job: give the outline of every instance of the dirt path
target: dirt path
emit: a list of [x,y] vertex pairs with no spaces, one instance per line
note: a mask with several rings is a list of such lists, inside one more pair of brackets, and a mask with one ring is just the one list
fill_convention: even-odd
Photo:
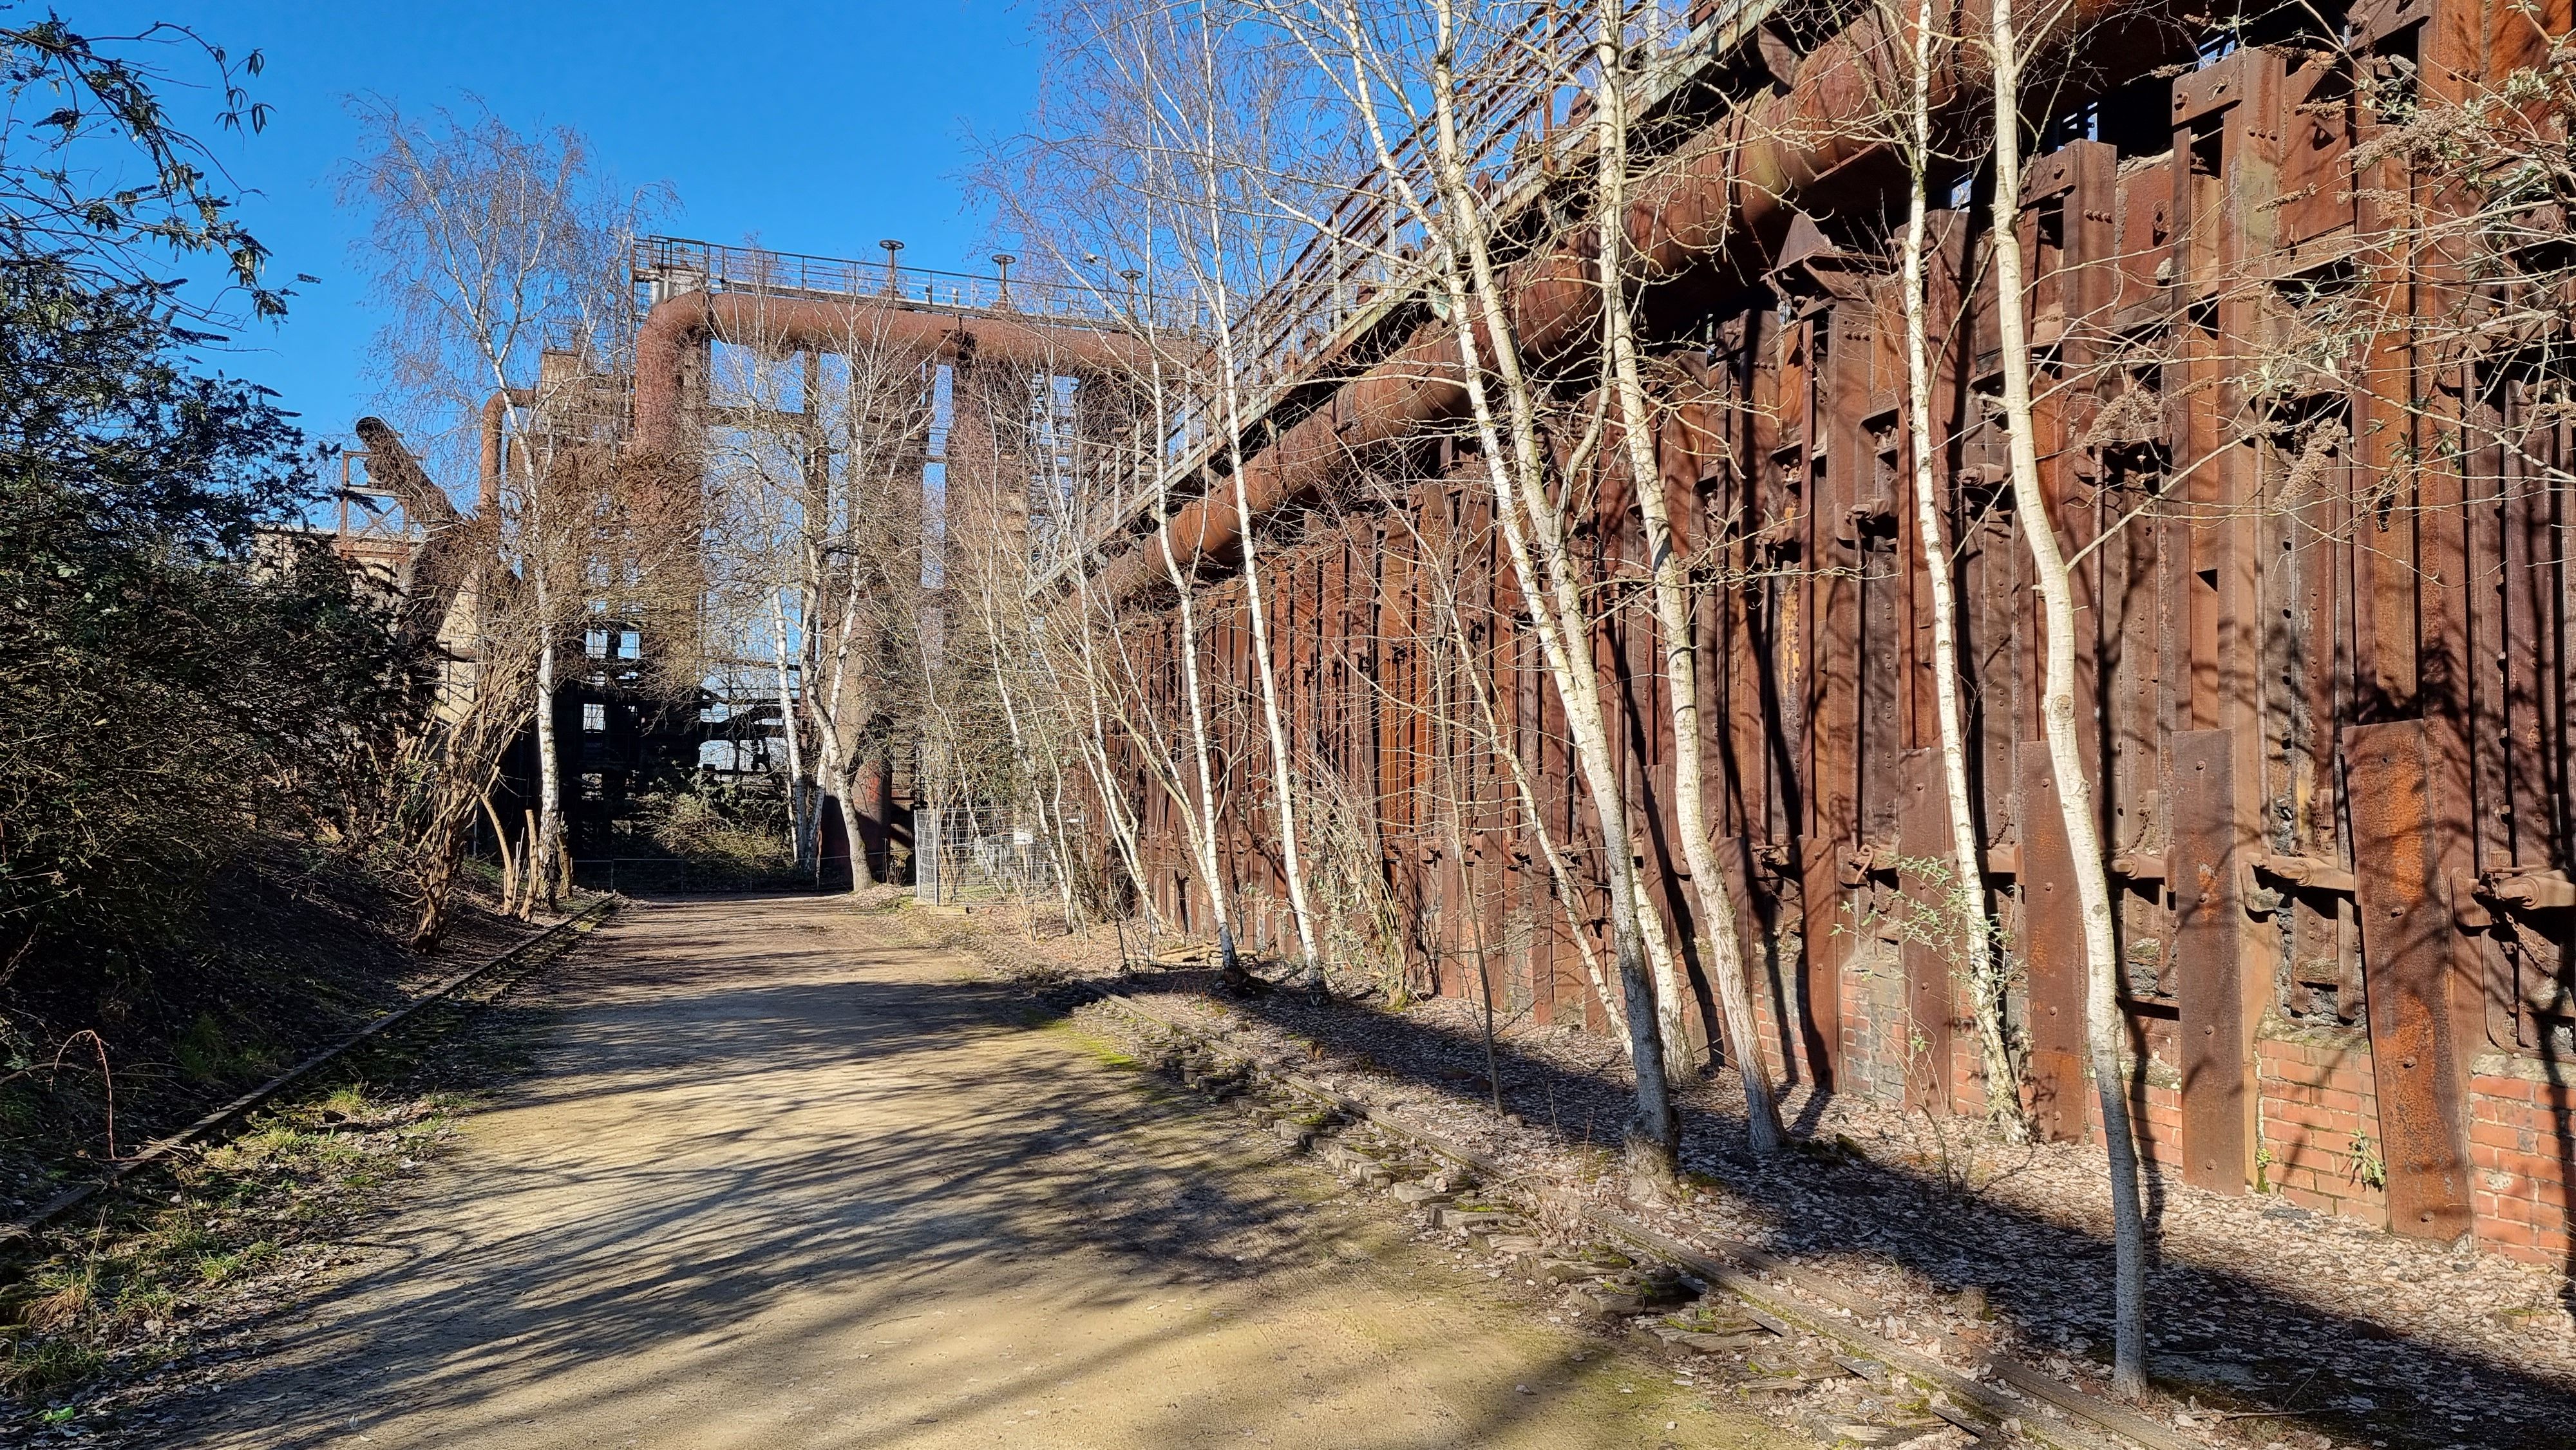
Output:
[[1540,1323],[1315,1169],[1245,1138],[1231,1117],[1160,1092],[1152,1080],[952,957],[878,945],[835,902],[786,898],[643,904],[622,913],[569,963],[554,988],[562,1014],[532,1077],[503,1104],[471,1120],[466,1144],[372,1240],[358,1274],[280,1330],[278,1346],[225,1389],[165,1408],[166,1444],[209,1447],[934,1446],[1768,1446],[1792,1443],[1778,1430]]

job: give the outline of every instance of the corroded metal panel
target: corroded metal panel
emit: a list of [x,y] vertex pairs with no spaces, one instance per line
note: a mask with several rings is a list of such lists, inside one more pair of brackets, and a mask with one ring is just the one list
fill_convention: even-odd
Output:
[[2234,740],[2226,730],[2182,733],[2173,739],[2172,838],[2168,881],[2174,896],[2175,977],[2178,1011],[2185,1181],[2229,1195],[2245,1192],[2251,1174],[2255,1134],[2254,1033],[2260,1010],[2249,1011],[2245,976],[2256,969],[2243,893],[2243,844],[2235,817]]
[[2344,732],[2344,754],[2381,1140],[2392,1229],[2414,1236],[2448,1239],[2468,1230],[2470,1208],[2463,1105],[2464,1066],[2455,1058],[2448,987],[2451,924],[2436,882],[2426,729],[2420,721],[2355,726]]
[[[2479,302],[2480,260],[2407,229],[2445,206],[2457,179],[2411,175],[2376,148],[2341,58],[2252,46],[2174,79],[2171,107],[2032,159],[2023,224],[2042,377],[2040,463],[2052,521],[2078,563],[2078,712],[2118,900],[2122,983],[2134,1038],[2181,1069],[2182,1164],[2190,1181],[2235,1192],[2252,1164],[2252,1034],[2269,1010],[2302,1024],[2370,1023],[2387,1123],[2384,1157],[2403,1226],[2436,1233],[2465,1222],[2458,1170],[2464,1063],[2477,1051],[2533,1052],[2576,1015],[2562,877],[2571,870],[2570,469],[2576,462],[2562,376],[2496,344],[2464,357],[2410,323]],[[1761,985],[1793,1053],[1828,1081],[1847,1040],[1867,1057],[1844,1083],[1895,1088],[1893,1047],[1907,1045],[1909,1102],[1949,1103],[1957,984],[1928,944],[1903,949],[1905,1032],[1852,979],[1880,960],[1852,953],[1894,858],[1947,855],[1931,746],[1928,590],[1910,499],[1899,309],[1877,253],[1853,250],[1849,216],[1812,218],[1794,268],[1761,303],[1673,284],[1641,312],[1655,385],[1676,389],[1659,443],[1698,589],[1711,829],[1732,865],[1751,960],[1797,964]],[[1490,638],[1452,662],[1423,603],[1440,588],[1443,484],[1388,467],[1381,491],[1334,522],[1359,542],[1275,605],[1294,670],[1318,674],[1310,708],[1357,793],[1403,911],[1462,925],[1473,918],[1525,945],[1532,1008],[1600,1026],[1571,936],[1602,942],[1606,861],[1554,687],[1496,564],[1458,576]],[[2025,988],[2031,1102],[2043,1136],[2086,1135],[2083,935],[2053,773],[2038,736],[2039,632],[1997,413],[1992,268],[1972,244],[1983,218],[1942,213],[1929,314],[1940,344],[1935,488],[1953,531],[1973,793]],[[1659,897],[1678,921],[1711,885],[1687,880],[1670,800],[1675,747],[1627,487],[1594,464],[1572,487],[1599,622],[1574,647],[1601,674],[1618,765]],[[1481,758],[1458,668],[1483,676],[1578,887],[1560,903],[1515,795]],[[1261,735],[1236,721],[1221,727],[1237,790],[1227,850],[1260,852]],[[2393,319],[2339,358],[2271,366],[2285,338],[2340,309]],[[2489,11],[2422,38],[2446,86],[2508,51]],[[1442,857],[1442,801],[1459,801],[1509,864]],[[2361,44],[2397,37],[2442,6],[2387,0],[2354,13]],[[1151,860],[1178,878],[1190,861],[1169,807],[1143,788]],[[1402,519],[1369,522],[1379,505],[1421,514],[1422,552]],[[1241,670],[1240,643],[1217,631],[1210,656]]]
[[2043,742],[2027,741],[2020,750],[2018,779],[2022,936],[2019,946],[2028,979],[2029,1094],[2036,1131],[2046,1141],[2081,1141],[2087,1134],[2084,1011],[2084,953],[2081,913],[2074,878],[2074,862],[2063,823],[2053,771]]

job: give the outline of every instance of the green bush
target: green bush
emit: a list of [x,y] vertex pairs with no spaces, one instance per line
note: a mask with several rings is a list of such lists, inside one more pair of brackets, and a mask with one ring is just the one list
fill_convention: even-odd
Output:
[[688,865],[690,881],[711,885],[758,885],[783,880],[794,872],[785,801],[775,789],[694,779],[670,789],[638,797],[617,854],[623,857],[662,857]]
[[0,716],[12,723],[0,736],[0,961],[26,951],[29,965],[116,976],[138,948],[164,939],[198,907],[206,880],[255,830],[301,830],[346,813],[393,729],[412,717],[417,677],[384,612],[361,599],[341,561],[298,533],[282,531],[312,484],[298,435],[261,388],[194,372],[153,286],[92,287],[54,258],[10,253],[0,232]]

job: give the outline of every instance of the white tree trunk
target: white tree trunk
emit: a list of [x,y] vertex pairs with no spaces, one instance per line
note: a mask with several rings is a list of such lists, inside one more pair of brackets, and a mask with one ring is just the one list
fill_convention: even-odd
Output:
[[519,874],[516,855],[508,840],[487,788],[480,796],[480,804],[492,830],[502,875],[500,898],[503,915],[516,915],[519,892]]
[[1258,533],[1245,484],[1239,376],[1233,345],[1232,311],[1225,278],[1224,211],[1214,191],[1217,159],[1211,130],[1205,167],[1208,223],[1214,265],[1206,276],[1216,328],[1232,487],[1236,501],[1241,565],[1245,584],[1255,669],[1272,761],[1272,783],[1279,819],[1282,867],[1303,958],[1309,993],[1320,1000],[1326,992],[1322,958],[1301,864],[1292,759],[1280,711],[1258,556]]
[[[1292,758],[1280,711],[1249,503],[1242,474],[1243,461],[1239,443],[1235,449],[1233,477],[1239,518],[1243,520],[1241,544],[1255,666],[1273,765],[1273,784],[1279,817],[1283,871],[1304,961],[1309,992],[1320,998],[1326,990],[1322,958],[1301,864]],[[1229,414],[1234,410],[1232,377],[1229,365]]]
[[836,783],[835,800],[844,831],[851,864],[851,892],[855,894],[874,885],[872,866],[868,860],[861,815],[854,800],[861,774],[867,767],[866,762],[853,752],[841,752],[849,757]]
[[1217,835],[1218,808],[1198,661],[1194,590],[1171,551],[1167,491],[1159,546],[1178,597],[1181,628],[1182,671],[1198,795],[1195,811],[1184,815],[1193,835],[1194,852],[1217,932],[1221,967],[1230,978],[1239,972],[1231,926],[1230,903],[1224,882]]
[[815,853],[813,804],[809,801],[809,782],[803,758],[801,721],[796,706],[796,692],[789,654],[789,629],[782,590],[771,595],[773,652],[781,726],[787,759],[791,846],[795,870],[811,871]]
[[2033,558],[2044,629],[2042,722],[2072,859],[2087,959],[2086,1016],[2090,1064],[2104,1125],[2116,1233],[2114,1391],[2132,1400],[2145,1390],[2145,1242],[2137,1159],[2120,1059],[2124,1025],[2118,1004],[2112,899],[2079,740],[2075,695],[2075,623],[2069,576],[2040,481],[2032,397],[2023,258],[2018,243],[2020,160],[2018,94],[2021,62],[2011,0],[1993,0],[1991,14],[1996,129],[1993,225],[2005,409],[2017,515]]
[[1934,429],[1934,378],[1929,350],[1925,270],[1928,216],[1928,167],[1931,154],[1930,73],[1933,45],[1933,8],[1926,0],[1916,9],[1909,111],[1909,217],[1902,248],[1902,286],[1907,351],[1913,491],[1932,614],[1932,658],[1943,781],[1953,852],[1953,900],[1948,924],[1959,940],[1984,1071],[1988,1120],[2012,1142],[2026,1137],[2017,1074],[2004,1035],[2002,1017],[2003,982],[1987,913],[1981,853],[1968,777],[1952,560],[1935,486],[1938,442]]
[[[1614,956],[1625,1000],[1638,1111],[1627,1138],[1631,1159],[1638,1168],[1667,1179],[1677,1168],[1679,1125],[1668,1082],[1667,1044],[1657,994],[1657,954],[1650,945],[1647,922],[1654,921],[1654,942],[1662,943],[1661,918],[1640,908],[1644,898],[1632,832],[1603,714],[1586,610],[1539,445],[1535,399],[1516,352],[1507,299],[1481,232],[1479,203],[1467,178],[1454,107],[1454,0],[1435,0],[1440,34],[1432,69],[1436,154],[1444,207],[1452,219],[1443,237],[1450,252],[1441,270],[1458,332],[1463,378],[1496,499],[1496,512],[1535,631],[1566,712],[1569,733],[1603,832]],[[1510,432],[1508,452],[1485,383],[1485,361],[1477,344],[1478,320],[1493,343],[1495,372],[1503,387]],[[1381,164],[1398,171],[1379,136]],[[1467,271],[1462,277],[1454,251],[1463,244]]]
[[[1777,1151],[1782,1132],[1752,1013],[1730,887],[1714,850],[1706,811],[1698,692],[1695,611],[1683,562],[1676,549],[1624,294],[1626,157],[1619,0],[1605,0],[1604,33],[1597,50],[1603,314],[1627,460],[1644,525],[1676,742],[1674,776],[1676,825],[1697,891],[1709,949],[1705,958],[1722,1016],[1727,1049],[1740,1073],[1747,1106],[1748,1145],[1759,1156]],[[1667,985],[1667,1010],[1679,1010],[1680,982]]]
[[532,890],[542,890],[550,910],[559,904],[559,879],[567,873],[564,854],[562,785],[554,706],[556,690],[556,646],[542,561],[535,590],[539,641],[534,689],[536,743],[540,799],[537,849],[531,861]]

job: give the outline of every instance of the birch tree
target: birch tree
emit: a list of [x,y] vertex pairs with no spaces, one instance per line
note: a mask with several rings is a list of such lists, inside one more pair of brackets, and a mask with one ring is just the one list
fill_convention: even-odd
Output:
[[411,116],[378,97],[356,103],[364,150],[339,173],[340,200],[369,212],[368,229],[356,248],[389,315],[378,350],[384,380],[422,432],[460,438],[490,398],[503,409],[501,460],[509,485],[514,526],[503,535],[536,622],[537,653],[531,686],[539,765],[540,815],[527,875],[552,902],[569,879],[554,712],[562,641],[585,583],[581,501],[549,494],[569,436],[547,417],[582,405],[590,377],[579,367],[541,376],[538,354],[563,341],[576,358],[588,355],[614,315],[623,259],[637,227],[668,202],[662,187],[622,193],[597,175],[586,139],[568,128],[531,138],[487,111]]
[[1626,293],[1628,239],[1626,227],[1626,30],[1622,0],[1604,0],[1595,57],[1601,307],[1604,342],[1632,486],[1642,517],[1674,731],[1674,811],[1685,854],[1698,893],[1707,946],[1706,964],[1720,1008],[1727,1053],[1738,1069],[1746,1099],[1748,1142],[1757,1155],[1778,1151],[1781,1129],[1749,1002],[1733,902],[1733,886],[1718,861],[1707,816],[1699,698],[1696,616],[1685,562],[1678,551],[1658,462]]
[[2026,1137],[2017,1073],[2003,1028],[2003,967],[1987,909],[1983,864],[1968,767],[1954,564],[1937,486],[1940,447],[1926,285],[1930,169],[1936,159],[1932,112],[1932,81],[1935,59],[1951,42],[1938,31],[1932,0],[1922,0],[1901,26],[1911,38],[1900,146],[1908,170],[1908,212],[1900,247],[1900,288],[1907,376],[1907,434],[1916,528],[1930,603],[1932,677],[1943,794],[1951,843],[1951,903],[1943,921],[1961,951],[1984,1075],[1987,1119],[2012,1142]]
[[2027,57],[2011,0],[1990,0],[1988,44],[1993,78],[1993,192],[1990,235],[1994,258],[2004,414],[2017,519],[2033,560],[2043,631],[2041,722],[2072,859],[2085,948],[2087,1048],[2105,1135],[2116,1239],[2114,1390],[2132,1399],[2145,1391],[2145,1236],[2138,1163],[2121,1060],[2125,1024],[2117,998],[2118,959],[2107,865],[2080,746],[2076,701],[2076,623],[2070,575],[2040,476],[2032,390],[2033,363],[2026,312],[2026,272],[2018,238],[2022,152],[2021,75]]
[[[1542,440],[1544,400],[1519,351],[1511,291],[1493,252],[1491,203],[1476,185],[1468,133],[1458,108],[1477,82],[1461,68],[1473,36],[1453,0],[1433,0],[1419,68],[1401,62],[1378,41],[1373,21],[1351,5],[1274,13],[1302,42],[1348,108],[1378,175],[1423,239],[1440,316],[1454,329],[1458,365],[1482,469],[1531,628],[1565,711],[1572,748],[1603,838],[1612,942],[1636,1083],[1637,1113],[1626,1134],[1632,1164],[1650,1180],[1668,1179],[1678,1166],[1679,1122],[1668,1079],[1689,1057],[1675,954],[1637,861],[1646,853],[1627,811],[1592,649],[1594,623],[1566,515],[1563,480]],[[1425,177],[1398,160],[1387,122],[1391,115],[1430,143]]]
[[1222,147],[1221,119],[1248,113],[1260,120],[1259,106],[1228,105],[1215,27],[1205,6],[1192,8],[1198,66],[1194,91],[1179,121],[1189,126],[1201,203],[1194,220],[1204,232],[1178,250],[1205,300],[1215,343],[1215,385],[1221,414],[1229,479],[1240,523],[1239,566],[1244,583],[1256,685],[1269,747],[1282,869],[1303,957],[1309,991],[1319,1002],[1327,993],[1314,916],[1309,902],[1299,846],[1294,758],[1279,707],[1279,691],[1262,585],[1258,527],[1246,489],[1243,368],[1237,354],[1236,297],[1230,274],[1229,242],[1251,208],[1228,195],[1228,175],[1237,165]]
[[792,770],[810,773],[814,785],[803,816],[807,869],[818,872],[821,811],[828,796],[851,846],[852,891],[875,885],[858,798],[867,772],[879,769],[892,744],[890,722],[909,713],[921,667],[916,635],[925,547],[923,491],[935,382],[929,363],[888,340],[864,308],[827,336],[790,336],[756,306],[749,325],[723,349],[715,368],[709,483],[738,525],[722,543],[750,609],[757,610],[786,720]]

